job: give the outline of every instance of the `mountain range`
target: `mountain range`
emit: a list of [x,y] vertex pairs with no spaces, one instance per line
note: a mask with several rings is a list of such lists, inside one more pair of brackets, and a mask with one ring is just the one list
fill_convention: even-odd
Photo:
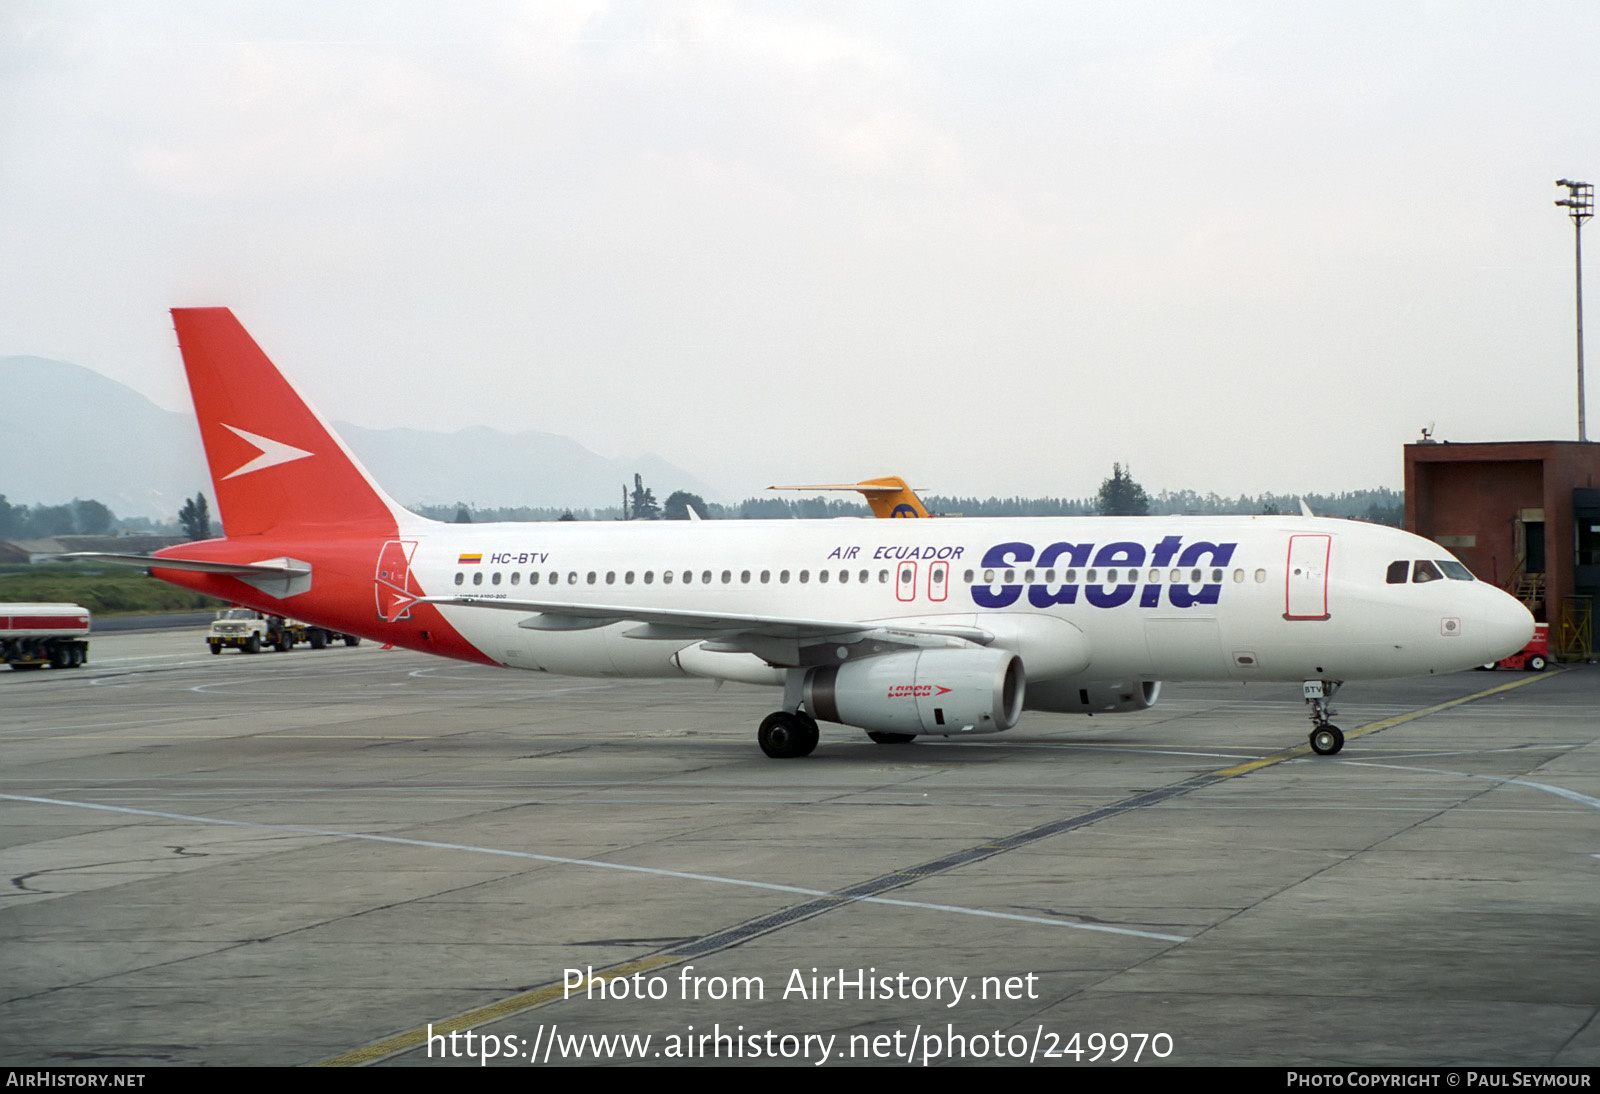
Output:
[[[0,492],[13,504],[57,504],[76,498],[99,500],[120,516],[172,520],[185,499],[198,492],[213,493],[193,415],[165,410],[132,389],[81,366],[37,357],[0,356]],[[481,508],[522,506],[590,509],[620,505],[621,492],[637,472],[660,500],[680,488],[710,498],[720,492],[652,453],[632,459],[607,459],[562,435],[533,431],[508,434],[481,426],[448,433],[409,429],[371,429],[335,422],[334,427],[380,485],[404,505],[450,505],[460,501]]]

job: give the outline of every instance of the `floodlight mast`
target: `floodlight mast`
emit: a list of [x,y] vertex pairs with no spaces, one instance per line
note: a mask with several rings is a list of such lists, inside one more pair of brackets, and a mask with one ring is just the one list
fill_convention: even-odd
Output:
[[1581,230],[1583,223],[1593,215],[1593,185],[1584,182],[1562,179],[1555,184],[1567,188],[1570,196],[1554,203],[1566,209],[1574,224],[1575,236],[1575,279],[1578,435],[1579,442],[1586,442],[1584,359],[1581,259]]

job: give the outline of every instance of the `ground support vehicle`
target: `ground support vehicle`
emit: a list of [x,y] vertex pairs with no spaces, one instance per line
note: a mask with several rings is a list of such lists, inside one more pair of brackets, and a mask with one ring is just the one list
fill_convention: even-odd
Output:
[[19,671],[43,668],[46,664],[56,668],[75,668],[87,663],[91,613],[83,606],[67,603],[0,603],[0,661]]
[[321,649],[340,639],[348,646],[359,645],[359,637],[339,633],[297,620],[265,615],[252,609],[234,607],[220,612],[208,629],[207,642],[212,654],[220,654],[223,648],[236,648],[245,653],[257,653],[268,647],[284,652],[301,643],[309,645],[314,649]]

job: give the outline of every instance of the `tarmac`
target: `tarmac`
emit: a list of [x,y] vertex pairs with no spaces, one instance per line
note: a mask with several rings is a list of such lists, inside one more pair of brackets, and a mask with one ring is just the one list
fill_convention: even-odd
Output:
[[705,682],[564,678],[461,664],[374,646],[211,656],[197,630],[96,635],[88,667],[0,675],[0,1066],[750,1064],[1600,1065],[1600,669],[1586,665],[1346,685],[1336,703],[1349,743],[1336,758],[1311,756],[1298,685],[1167,685],[1157,708],[1123,716],[1026,715],[1017,729],[992,737],[880,747],[856,730],[824,724],[821,746],[806,760],[767,760],[753,738],[777,691]]

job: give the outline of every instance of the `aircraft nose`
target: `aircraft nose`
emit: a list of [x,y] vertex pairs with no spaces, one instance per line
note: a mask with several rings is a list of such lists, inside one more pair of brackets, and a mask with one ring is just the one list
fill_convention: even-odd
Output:
[[1483,637],[1484,653],[1482,659],[1484,663],[1501,659],[1523,648],[1533,636],[1535,627],[1534,618],[1526,606],[1505,592],[1485,585],[1485,592],[1493,594],[1485,605],[1477,632]]

